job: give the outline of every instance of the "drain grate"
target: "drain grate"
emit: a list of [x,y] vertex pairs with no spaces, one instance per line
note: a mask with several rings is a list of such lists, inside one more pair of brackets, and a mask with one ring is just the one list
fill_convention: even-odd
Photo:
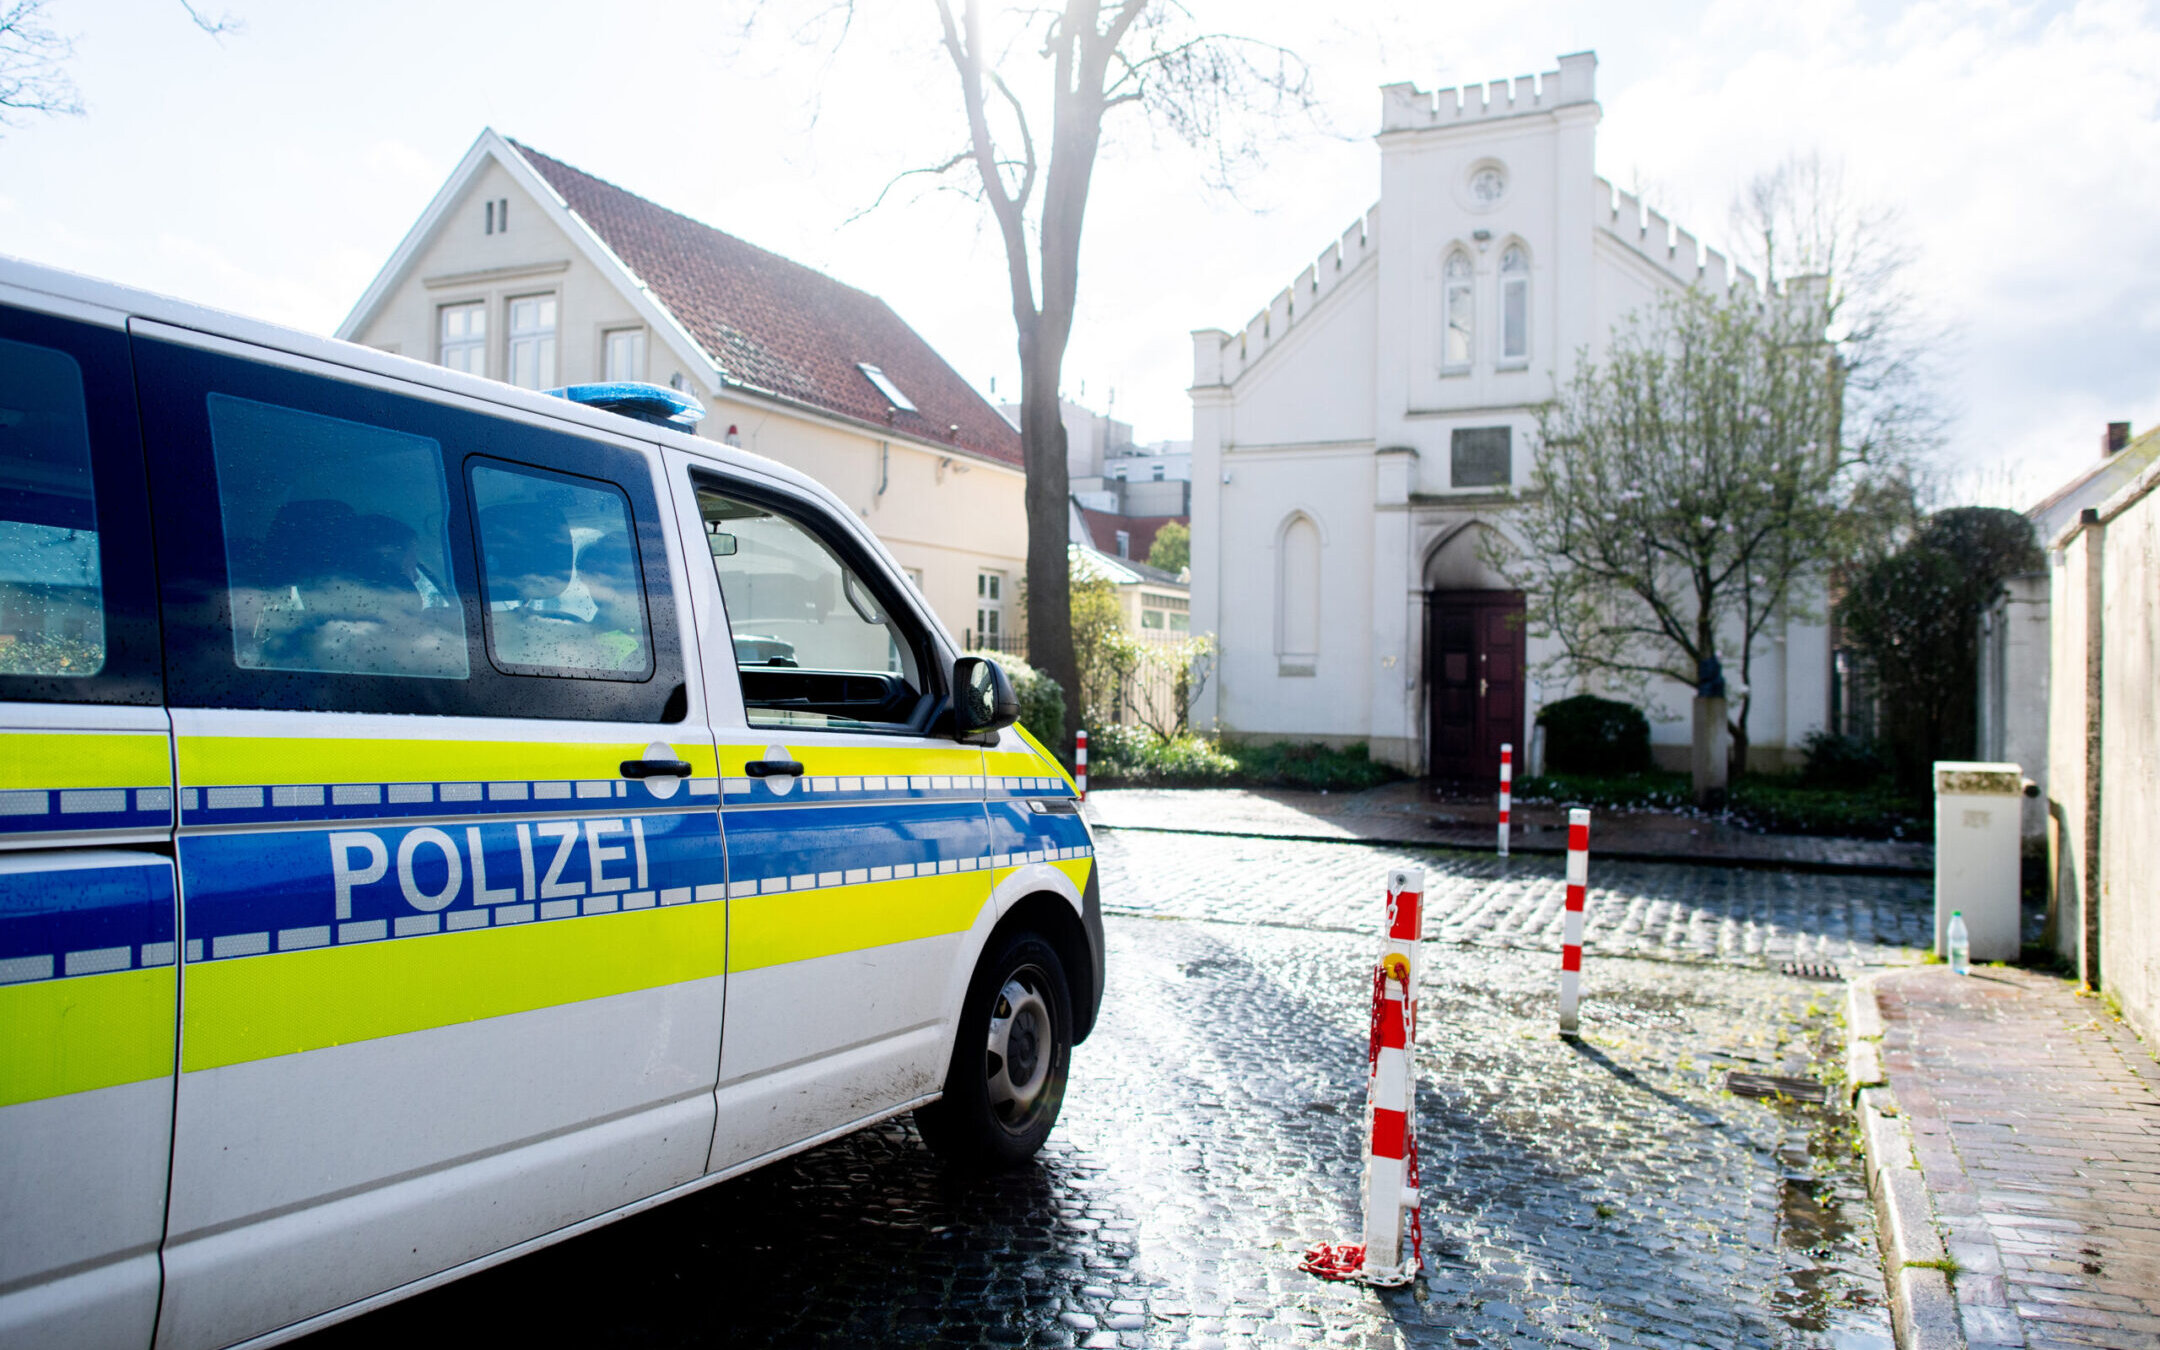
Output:
[[1801,961],[1784,963],[1780,968],[1782,974],[1812,980],[1835,981],[1843,979],[1842,973],[1836,965],[1830,963]]
[[1766,1099],[1782,1096],[1807,1104],[1822,1105],[1827,1098],[1826,1085],[1811,1079],[1728,1071],[1724,1081],[1725,1088],[1737,1096]]

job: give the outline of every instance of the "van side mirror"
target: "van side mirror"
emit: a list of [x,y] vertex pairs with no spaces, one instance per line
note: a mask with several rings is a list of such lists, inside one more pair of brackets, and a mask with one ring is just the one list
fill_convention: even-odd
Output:
[[955,731],[962,737],[995,733],[1016,722],[1019,710],[1018,697],[1008,676],[995,662],[979,657],[962,657],[955,663],[953,682],[955,693]]

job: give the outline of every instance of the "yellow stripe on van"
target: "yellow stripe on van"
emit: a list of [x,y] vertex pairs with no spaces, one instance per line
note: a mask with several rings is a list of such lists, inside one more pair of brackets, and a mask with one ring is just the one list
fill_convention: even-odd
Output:
[[168,1076],[172,1073],[177,996],[175,969],[170,966],[0,986],[0,1106]]
[[982,751],[964,747],[919,747],[827,746],[810,743],[789,744],[785,731],[771,731],[771,740],[761,745],[724,745],[721,757],[724,776],[744,777],[748,761],[765,759],[765,745],[780,745],[803,763],[807,776],[977,775],[984,773]]
[[1078,859],[1054,861],[1050,864],[1066,875],[1080,894],[1084,895],[1088,879],[1094,864],[1092,856]]
[[[304,783],[311,784],[616,778],[625,760],[644,758],[647,743],[584,743],[209,736],[181,736],[177,745],[181,782],[188,787]],[[714,751],[709,743],[673,744],[676,757],[691,764],[693,775],[715,777]]]
[[171,762],[167,739],[163,733],[142,733],[0,732],[0,789],[46,789],[163,786],[171,783]]
[[995,765],[986,772],[1003,776],[1040,776],[1045,767],[1062,779],[1068,788],[1077,795],[1077,786],[1069,773],[1062,767],[1056,756],[1047,751],[1025,727],[1015,722],[1013,729],[1034,750],[1041,763],[1030,767],[1027,757],[1009,752],[988,752],[984,758]]
[[984,875],[978,871],[888,881],[801,892],[786,892],[731,900],[731,971],[750,970],[967,930],[987,900]]
[[677,907],[192,964],[186,968],[188,1006],[180,1060],[182,1071],[194,1071],[576,1002],[723,974],[727,945],[727,903],[715,901]]

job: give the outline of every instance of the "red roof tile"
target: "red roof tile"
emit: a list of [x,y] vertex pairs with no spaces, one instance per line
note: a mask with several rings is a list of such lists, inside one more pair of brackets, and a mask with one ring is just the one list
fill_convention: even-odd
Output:
[[1127,560],[1145,563],[1150,554],[1155,536],[1164,525],[1172,522],[1189,525],[1189,516],[1122,516],[1081,507],[1081,513],[1097,549],[1111,557],[1118,557],[1115,535],[1122,530],[1129,535]]
[[[730,384],[780,397],[932,443],[949,444],[1016,465],[1023,463],[1018,432],[880,299],[645,199],[512,141],[528,163],[722,366]],[[919,411],[896,411],[858,367],[876,365]]]

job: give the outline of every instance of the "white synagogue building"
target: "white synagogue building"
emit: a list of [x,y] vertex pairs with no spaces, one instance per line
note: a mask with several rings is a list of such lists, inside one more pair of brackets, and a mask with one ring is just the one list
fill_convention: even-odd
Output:
[[[1581,350],[1599,356],[1615,324],[1666,290],[1756,285],[1753,278],[1596,174],[1595,54],[1566,55],[1546,74],[1428,94],[1404,83],[1381,89],[1381,199],[1240,331],[1194,333],[1192,629],[1219,635],[1219,671],[1203,694],[1198,720],[1236,738],[1368,742],[1375,757],[1416,773],[1491,780],[1501,742],[1513,742],[1523,764],[1539,706],[1586,690],[1562,672],[1540,678],[1543,644],[1525,638],[1522,595],[1484,562],[1486,534],[1506,535],[1536,449],[1534,408],[1567,379]],[[1802,739],[1828,722],[1832,661],[1824,625],[1793,622],[1767,630],[1755,654],[1750,767],[1775,768],[1796,761]],[[1691,689],[1669,683],[1651,690],[1652,750],[1665,767],[1686,768]]]

